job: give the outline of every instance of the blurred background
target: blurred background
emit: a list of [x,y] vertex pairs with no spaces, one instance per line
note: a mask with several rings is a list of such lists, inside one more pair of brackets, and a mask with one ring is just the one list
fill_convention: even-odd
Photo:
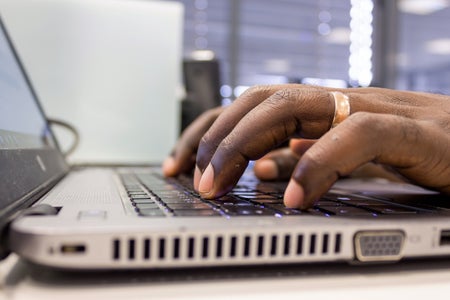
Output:
[[[450,94],[450,0],[177,0],[0,0],[0,11],[48,116],[71,123],[80,131],[80,145],[70,158],[72,162],[151,161],[159,162],[169,153],[180,132],[202,112],[213,107],[229,104],[250,86],[261,84],[304,83],[335,87],[362,87],[371,86]],[[70,145],[71,139],[61,135],[59,143]]]
[[448,0],[276,0],[177,0],[185,5],[183,53],[186,59],[207,60],[214,57],[220,65],[220,96],[225,104],[231,101],[250,85],[297,82],[336,86],[375,86],[450,94],[450,8]]

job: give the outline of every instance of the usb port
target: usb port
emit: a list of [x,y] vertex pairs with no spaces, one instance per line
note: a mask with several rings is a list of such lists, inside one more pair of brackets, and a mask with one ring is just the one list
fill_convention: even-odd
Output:
[[440,246],[449,245],[450,245],[450,230],[442,230],[440,236]]
[[86,246],[81,244],[75,244],[71,245],[70,244],[66,245],[62,245],[60,249],[61,253],[66,254],[80,254],[85,252],[86,250]]

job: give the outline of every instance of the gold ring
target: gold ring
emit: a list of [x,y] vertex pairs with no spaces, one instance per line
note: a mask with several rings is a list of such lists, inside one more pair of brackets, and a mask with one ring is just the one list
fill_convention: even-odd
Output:
[[349,97],[341,92],[335,91],[329,93],[334,97],[335,108],[334,115],[332,123],[331,128],[335,127],[347,118],[350,114],[350,108]]

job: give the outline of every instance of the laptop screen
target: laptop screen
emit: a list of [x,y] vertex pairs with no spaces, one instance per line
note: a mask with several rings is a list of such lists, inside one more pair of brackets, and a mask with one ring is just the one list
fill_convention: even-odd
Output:
[[0,149],[10,149],[41,148],[47,146],[54,147],[49,136],[44,118],[42,116],[19,66],[16,61],[14,55],[9,47],[3,31],[0,37],[0,108]]
[[0,167],[0,208],[3,212],[25,203],[36,189],[41,189],[60,176],[68,169],[65,164],[39,105],[32,88],[10,43],[3,24],[0,18]]

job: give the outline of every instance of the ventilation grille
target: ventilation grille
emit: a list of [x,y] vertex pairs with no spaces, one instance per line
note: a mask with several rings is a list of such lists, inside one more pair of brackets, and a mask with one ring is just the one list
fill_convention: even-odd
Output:
[[155,262],[167,264],[185,262],[212,261],[217,262],[224,260],[235,259],[253,261],[272,259],[278,260],[289,258],[304,258],[313,256],[317,257],[339,255],[341,250],[342,233],[304,234],[280,233],[272,234],[262,233],[260,234],[225,235],[193,236],[153,237],[131,238],[115,238],[112,242],[112,260],[118,262],[122,261],[133,262]]

